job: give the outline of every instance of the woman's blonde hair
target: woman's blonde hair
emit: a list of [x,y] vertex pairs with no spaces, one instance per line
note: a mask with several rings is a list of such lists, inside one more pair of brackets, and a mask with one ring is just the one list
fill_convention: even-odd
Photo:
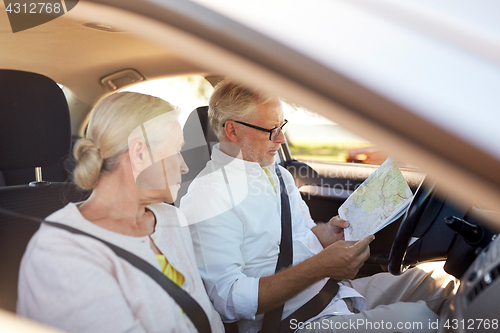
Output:
[[85,138],[78,140],[74,148],[74,154],[76,165],[73,175],[75,183],[83,189],[91,189],[95,187],[101,175],[113,171],[118,165],[122,154],[127,152],[129,136],[136,128],[149,120],[177,108],[160,98],[133,92],[123,92],[108,96],[98,103],[92,112]]

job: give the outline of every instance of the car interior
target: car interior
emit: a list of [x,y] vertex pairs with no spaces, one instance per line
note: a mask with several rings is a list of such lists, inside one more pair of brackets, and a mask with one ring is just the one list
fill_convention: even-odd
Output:
[[[368,109],[367,104],[396,113],[403,108],[365,87],[336,76],[322,75],[322,68],[300,54],[291,53],[282,45],[277,45],[272,54],[283,52],[294,55],[292,61],[305,63],[309,77],[301,77],[285,63],[277,63],[265,57],[266,47],[273,48],[272,40],[264,38],[261,34],[194,3],[172,1],[163,5],[130,1],[80,1],[72,11],[54,20],[25,31],[12,34],[4,4],[0,4],[0,186],[0,308],[15,313],[19,264],[29,239],[38,228],[40,220],[69,203],[85,200],[92,192],[79,189],[70,179],[74,164],[70,147],[84,134],[93,105],[106,96],[138,83],[173,77],[202,76],[213,86],[226,76],[232,76],[254,86],[280,86],[278,93],[285,90],[309,108],[334,120],[360,120],[360,130],[377,139],[388,133],[380,142],[391,142],[387,150],[406,157],[408,147],[414,147],[415,156],[424,156],[422,147],[406,138],[394,140],[391,124],[381,125],[381,118],[360,118],[359,110]],[[378,233],[370,248],[371,254],[359,273],[359,277],[387,271],[402,275],[406,269],[424,262],[445,261],[445,270],[463,281],[457,297],[442,316],[448,319],[494,318],[500,292],[500,246],[495,239],[499,229],[495,215],[466,200],[466,195],[455,190],[447,179],[439,177],[443,171],[427,174],[428,168],[402,168],[402,172],[415,196],[407,213]],[[363,164],[296,160],[285,143],[279,153],[277,161],[291,172],[315,222],[325,222],[335,215],[343,202],[379,166]],[[204,167],[217,140],[209,125],[206,105],[201,105],[191,112],[184,126],[185,147],[182,153],[190,170],[184,177],[177,204],[191,182]],[[499,161],[464,144],[462,152],[489,170],[499,165]],[[477,178],[471,175],[470,182],[480,179],[467,195],[472,195],[495,183],[479,172]],[[341,99],[328,94],[335,89],[325,85],[329,80],[343,83]],[[473,174],[482,167],[475,165],[451,175]],[[225,24],[234,28],[232,37],[221,34],[219,28]],[[447,162],[460,158],[457,151],[451,157],[443,155]],[[228,332],[238,331],[235,325],[225,325]],[[491,195],[486,202],[490,208],[496,197]],[[444,145],[450,137],[446,132],[441,137]],[[261,43],[264,50],[250,49]],[[430,158],[427,166],[439,165]],[[430,133],[439,129],[429,125]],[[364,100],[353,102],[358,95]],[[458,176],[456,182],[466,182]],[[239,41],[233,36],[243,36]]]

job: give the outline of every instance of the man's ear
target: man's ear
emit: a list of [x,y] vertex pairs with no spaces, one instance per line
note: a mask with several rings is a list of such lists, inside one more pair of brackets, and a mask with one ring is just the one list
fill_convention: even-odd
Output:
[[136,138],[129,143],[129,153],[130,161],[134,177],[135,180],[139,174],[148,167],[152,165],[152,161],[151,161],[149,153],[148,148],[144,140],[139,138]]
[[229,120],[227,120],[223,128],[225,132],[226,137],[232,142],[237,142],[238,140],[236,125],[233,121]]

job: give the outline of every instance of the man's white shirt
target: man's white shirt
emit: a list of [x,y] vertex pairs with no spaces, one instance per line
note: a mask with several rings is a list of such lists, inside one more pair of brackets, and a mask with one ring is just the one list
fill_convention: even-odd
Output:
[[[240,321],[239,326],[241,332],[256,332],[261,329],[263,314],[257,315],[259,278],[274,274],[279,252],[279,246],[281,238],[281,202],[279,181],[275,171],[275,166],[266,167],[273,181],[271,182],[264,170],[259,164],[231,157],[222,152],[219,145],[213,147],[212,159],[196,179],[192,182],[186,195],[182,198],[180,208],[186,216],[191,232],[197,263],[206,288],[215,308],[226,322]],[[293,255],[293,265],[298,264],[323,250],[322,245],[311,230],[315,225],[295,183],[291,174],[286,169],[279,167],[287,189],[290,202],[292,221]],[[356,291],[339,283],[339,291],[329,304],[318,316],[351,314],[342,298],[352,297],[355,308],[362,310],[366,308],[366,300]],[[286,302],[282,318],[286,318],[318,293],[328,280],[324,279],[314,284]]]

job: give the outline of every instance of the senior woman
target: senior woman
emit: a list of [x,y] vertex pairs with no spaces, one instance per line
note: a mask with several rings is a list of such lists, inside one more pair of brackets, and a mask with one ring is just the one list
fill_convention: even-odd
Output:
[[[162,99],[136,93],[117,93],[102,100],[92,112],[86,138],[79,140],[74,147],[75,164],[74,181],[84,189],[93,189],[91,196],[84,202],[69,205],[51,215],[47,219],[82,231],[131,252],[155,267],[190,295],[201,307],[208,318],[213,333],[223,331],[221,320],[210,303],[196,267],[189,231],[179,210],[170,205],[176,198],[182,175],[189,171],[180,153],[183,142],[182,132],[173,107]],[[196,332],[194,325],[173,298],[149,276],[118,256],[102,241],[43,224],[29,243],[21,264],[19,281],[17,310],[19,314],[70,332]]]

